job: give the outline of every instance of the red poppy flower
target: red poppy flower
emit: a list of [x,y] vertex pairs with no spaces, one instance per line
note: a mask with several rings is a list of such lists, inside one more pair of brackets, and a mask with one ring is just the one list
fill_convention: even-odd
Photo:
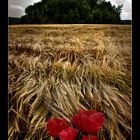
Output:
[[91,134],[90,139],[87,137],[89,136],[82,136],[82,139],[81,140],[97,140],[97,137],[96,136],[92,136]]
[[78,114],[74,115],[72,118],[72,123],[83,132],[92,133],[97,132],[100,130],[102,123],[103,125],[104,119],[103,113],[99,112],[96,112],[96,110],[87,111],[83,110],[80,110]]
[[74,129],[70,127],[66,129],[65,129],[59,133],[60,140],[74,140],[78,132],[78,130],[76,129]]
[[65,129],[69,127],[66,123],[67,122],[63,119],[59,119],[55,118],[53,119],[49,119],[47,125],[49,135],[53,137],[58,137],[60,132]]

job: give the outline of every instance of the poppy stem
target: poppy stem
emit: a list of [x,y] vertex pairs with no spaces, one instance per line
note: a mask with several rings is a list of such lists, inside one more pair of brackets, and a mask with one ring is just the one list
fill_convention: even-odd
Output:
[[88,140],[90,140],[90,133],[88,136]]
[[79,140],[82,135],[82,133],[80,131],[79,134],[78,139],[79,137]]

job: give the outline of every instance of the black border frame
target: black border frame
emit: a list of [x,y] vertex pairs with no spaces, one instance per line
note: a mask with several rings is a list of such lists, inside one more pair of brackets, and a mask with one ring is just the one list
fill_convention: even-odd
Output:
[[133,0],[132,5],[132,140],[140,140],[140,129],[139,131],[140,125],[140,93],[140,81],[139,83],[140,75],[140,60],[139,55],[140,57],[140,50],[139,52],[140,46],[139,48],[140,41],[139,43],[140,29],[140,17],[139,12],[140,10],[139,5],[137,0],[137,2]]
[[1,0],[0,17],[0,49],[0,123],[1,121],[0,128],[0,140],[7,140],[8,138],[8,1],[4,1],[6,0],[2,1]]
[[[8,139],[8,1],[3,0],[1,3],[0,14],[0,39],[0,122],[1,120],[0,129],[0,140],[4,140]],[[140,103],[139,105],[140,95],[139,91],[140,89],[140,85],[139,81],[140,71],[139,63],[140,59],[138,56],[140,55],[139,47],[140,25],[139,6],[138,1],[134,0],[136,1],[133,0],[132,5],[132,139],[135,140],[140,140],[140,129],[139,131],[140,123],[140,108],[139,110]]]

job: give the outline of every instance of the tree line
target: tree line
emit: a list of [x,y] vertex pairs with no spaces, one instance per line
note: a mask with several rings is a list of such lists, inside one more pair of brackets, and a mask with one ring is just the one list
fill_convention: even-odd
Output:
[[62,24],[84,24],[97,23],[110,24],[115,23],[117,24],[121,22],[120,16],[122,9],[123,6],[121,5],[116,6],[111,4],[110,2],[106,2],[105,0],[43,0],[39,2],[32,5],[29,5],[25,10],[25,15],[21,17],[20,22],[21,20],[21,23],[41,24],[45,24],[47,23],[51,24],[55,23]]

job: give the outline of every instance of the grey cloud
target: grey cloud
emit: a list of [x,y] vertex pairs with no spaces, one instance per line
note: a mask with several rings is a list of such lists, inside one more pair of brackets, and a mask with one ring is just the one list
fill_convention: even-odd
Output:
[[116,4],[119,5],[123,4],[126,0],[115,0]]
[[18,5],[13,5],[12,3],[9,7],[8,14],[8,16],[13,17],[22,17],[20,16],[24,14],[24,8]]
[[26,13],[24,11],[27,6],[39,1],[41,0],[9,0],[8,5],[8,15],[12,17],[20,17]]
[[124,6],[124,9],[126,12],[130,12],[132,8],[131,6],[131,2],[127,2]]
[[18,9],[24,11],[24,8],[22,6],[18,5],[13,5],[13,4],[9,7],[13,9]]
[[117,6],[118,5],[124,4],[123,5],[123,7],[121,15],[121,19],[132,19],[132,3],[131,5],[132,0],[108,0],[106,1],[110,1],[112,4]]
[[124,11],[121,15],[121,19],[126,20],[131,20],[132,18],[132,13],[129,13]]
[[127,1],[124,5],[123,9],[122,13],[123,11],[122,15],[126,14],[128,19],[132,19],[132,6],[131,1]]
[[8,4],[19,5],[24,8],[25,8],[29,5],[33,3],[35,0],[12,0],[8,1],[11,2]]

